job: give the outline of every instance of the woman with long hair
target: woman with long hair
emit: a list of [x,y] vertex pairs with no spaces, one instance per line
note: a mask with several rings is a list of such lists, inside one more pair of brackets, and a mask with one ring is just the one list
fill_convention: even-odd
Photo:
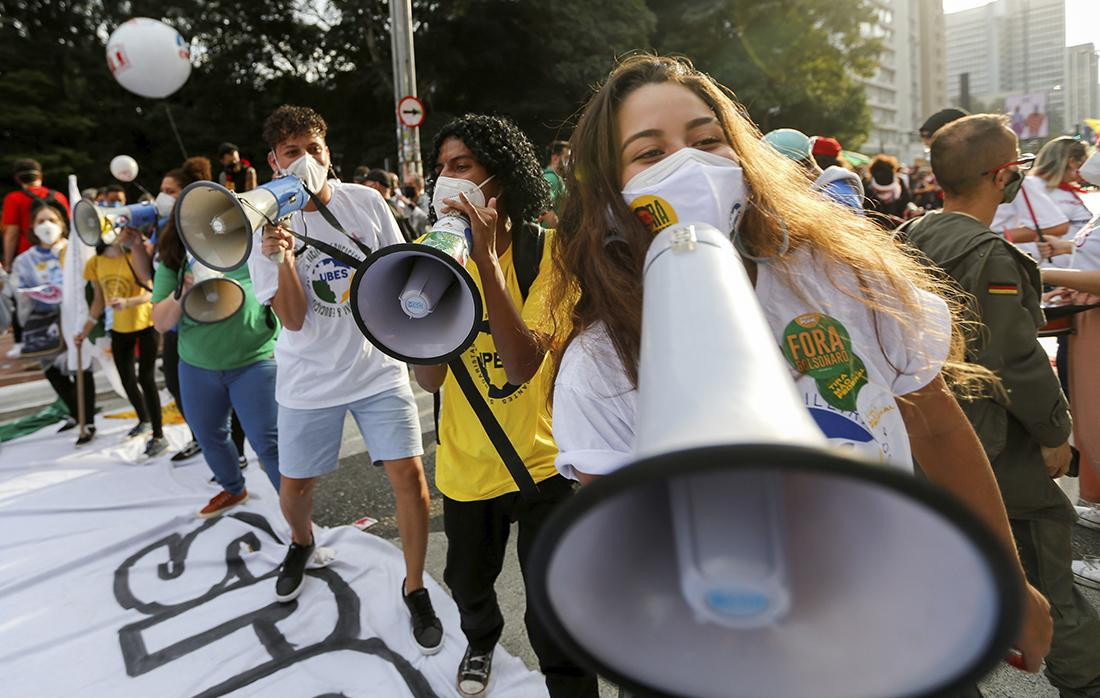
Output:
[[183,300],[194,282],[193,272],[199,263],[187,253],[175,227],[175,210],[158,235],[157,249],[159,260],[154,279],[152,317],[158,332],[178,332],[178,380],[181,411],[189,415],[188,423],[217,484],[223,489],[197,514],[204,518],[218,515],[249,498],[239,460],[241,452],[231,438],[230,415],[235,411],[239,416],[243,429],[275,490],[279,489],[274,350],[279,324],[275,315],[255,301],[247,265],[224,274],[242,287],[243,305],[233,316],[211,323],[200,323],[183,314]]
[[[572,137],[566,201],[552,251],[557,275],[549,307],[568,307],[568,317],[559,318],[561,346],[557,348],[553,425],[559,471],[582,482],[616,470],[632,458],[642,315],[643,265],[651,239],[665,225],[660,218],[634,214],[641,196],[680,200],[677,220],[706,222],[732,235],[773,333],[784,352],[808,409],[827,435],[837,440],[857,426],[868,438],[859,446],[864,456],[910,472],[915,458],[929,479],[955,495],[985,521],[1014,559],[1018,559],[1007,517],[988,460],[947,384],[974,391],[986,374],[962,364],[963,337],[954,327],[944,289],[876,224],[809,192],[797,167],[770,148],[729,91],[682,59],[635,55],[619,64],[588,104]],[[857,383],[859,402],[834,391],[786,339],[807,323],[836,330],[848,355],[860,356],[867,375]],[[1036,671],[1050,646],[1051,622],[1047,600],[1028,583],[1023,628],[1016,642],[1030,671]],[[847,428],[830,430],[840,420]]]

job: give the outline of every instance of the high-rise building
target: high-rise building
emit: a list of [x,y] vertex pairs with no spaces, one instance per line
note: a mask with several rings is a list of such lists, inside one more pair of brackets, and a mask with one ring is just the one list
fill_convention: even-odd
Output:
[[1071,130],[1080,125],[1085,118],[1100,118],[1100,85],[1098,85],[1098,56],[1093,43],[1088,43],[1066,48],[1066,81],[1065,85],[1066,107],[1066,129]]
[[1060,131],[1065,127],[1066,63],[1065,36],[1065,0],[996,0],[984,6],[945,15],[948,99],[961,103],[966,97],[961,88],[965,80],[968,84],[971,109],[1001,109],[1005,97],[1026,94],[1043,94],[1052,133]]
[[943,33],[941,0],[876,0],[876,22],[863,28],[865,34],[881,38],[885,46],[873,76],[862,80],[868,105],[871,111],[872,129],[863,148],[869,152],[882,152],[894,155],[908,163],[921,155],[923,150],[916,130],[928,114],[944,106]]

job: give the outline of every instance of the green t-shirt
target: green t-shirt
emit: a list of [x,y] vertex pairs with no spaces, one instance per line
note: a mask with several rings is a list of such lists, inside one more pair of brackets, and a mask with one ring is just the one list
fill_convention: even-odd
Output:
[[[229,370],[242,367],[272,357],[280,326],[275,314],[256,301],[246,264],[224,275],[238,282],[244,290],[244,303],[240,311],[224,321],[206,324],[197,323],[183,314],[177,327],[179,337],[178,346],[180,358],[190,365],[207,370]],[[156,270],[152,295],[152,303],[162,301],[176,291],[178,274],[162,263]]]
[[561,200],[565,192],[565,184],[562,178],[551,168],[544,168],[543,175],[550,187],[551,201],[551,209],[558,211],[559,209]]

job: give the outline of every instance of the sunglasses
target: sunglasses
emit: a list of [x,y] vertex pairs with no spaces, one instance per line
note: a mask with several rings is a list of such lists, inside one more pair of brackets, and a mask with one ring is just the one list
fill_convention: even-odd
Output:
[[981,176],[995,174],[1000,171],[1015,166],[1020,172],[1025,173],[1030,170],[1036,158],[1035,154],[1026,154],[1021,156],[1018,160],[1006,163],[987,171],[981,173]]

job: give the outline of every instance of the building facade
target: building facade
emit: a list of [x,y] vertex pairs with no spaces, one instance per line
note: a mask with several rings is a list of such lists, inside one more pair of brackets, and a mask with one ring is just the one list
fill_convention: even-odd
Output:
[[1005,97],[1028,94],[1043,95],[1051,132],[1056,133],[1066,129],[1066,93],[1065,0],[996,0],[984,6],[945,15],[947,94],[949,101],[972,110],[1002,110]]
[[1066,48],[1066,130],[1076,130],[1086,118],[1100,118],[1100,70],[1098,70],[1098,57],[1094,44],[1089,43]]

